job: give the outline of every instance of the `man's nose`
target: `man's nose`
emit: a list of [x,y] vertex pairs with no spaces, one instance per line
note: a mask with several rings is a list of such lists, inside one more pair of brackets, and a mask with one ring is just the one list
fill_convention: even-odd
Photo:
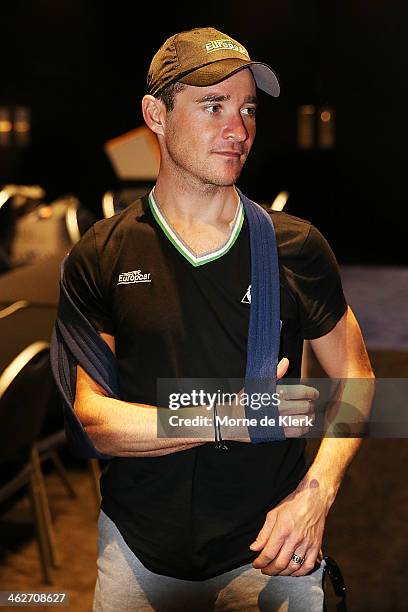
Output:
[[242,115],[240,113],[229,118],[229,120],[223,131],[223,135],[224,139],[228,139],[233,140],[239,142],[244,142],[248,137],[248,132],[245,126]]

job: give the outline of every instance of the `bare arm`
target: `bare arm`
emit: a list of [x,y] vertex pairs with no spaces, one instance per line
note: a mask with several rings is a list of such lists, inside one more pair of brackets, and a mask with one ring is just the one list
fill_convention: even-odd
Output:
[[[154,406],[132,403],[114,399],[107,397],[103,390],[81,367],[77,365],[77,379],[74,409],[82,424],[94,445],[102,453],[117,456],[157,456],[180,451],[210,442],[210,438],[157,438],[157,425],[158,409]],[[114,353],[115,341],[112,335],[101,333],[102,337]]]
[[[350,307],[330,333],[323,337],[311,341],[312,347],[320,363],[331,378],[350,379],[344,381],[338,400],[340,406],[352,406],[356,409],[356,413],[367,419],[369,415],[374,391],[374,376],[361,333],[360,328]],[[329,436],[322,440],[317,454],[307,476],[308,480],[316,479],[320,484],[326,487],[333,500],[346,470],[362,443],[362,438],[337,438]],[[341,410],[329,417],[329,434],[336,422],[347,421],[347,407],[342,418]]]
[[[94,445],[102,453],[117,456],[157,456],[185,450],[214,440],[214,432],[212,420],[212,411],[208,412],[207,406],[196,406],[178,409],[177,414],[184,418],[193,418],[199,415],[210,418],[210,425],[201,424],[196,428],[188,426],[175,429],[180,433],[180,437],[158,437],[157,425],[160,412],[164,423],[168,420],[169,411],[155,406],[122,401],[108,397],[103,390],[81,367],[77,365],[77,380],[74,410]],[[223,439],[249,443],[251,442],[247,427],[243,422],[245,418],[245,411],[243,406],[233,403],[218,405],[219,418],[232,417],[234,424],[223,428]],[[300,386],[300,392],[288,401],[283,401],[280,410],[285,414],[303,415],[304,386]],[[296,437],[306,432],[301,428],[285,427],[286,437]],[[282,378],[288,366],[288,359],[282,359],[277,368],[277,378]],[[101,332],[101,336],[114,353],[115,349],[114,337]],[[309,402],[306,409],[310,410]],[[237,420],[242,423],[237,425]]]
[[[283,575],[302,576],[312,570],[319,555],[326,518],[337,492],[346,469],[357,452],[361,444],[361,438],[341,438],[325,437],[322,441],[315,459],[297,488],[268,513],[264,525],[255,541],[249,548],[260,553],[252,565],[268,575]],[[341,404],[352,403],[361,415],[367,417],[370,411],[373,392],[373,373],[358,324],[350,308],[346,312],[331,332],[320,338],[311,341],[313,349],[322,366],[330,377],[341,379],[359,379],[359,391],[357,395],[353,383],[351,394],[346,380],[339,398]],[[305,560],[301,567],[291,559],[294,552]],[[339,415],[337,411],[332,419],[332,423],[337,422]]]

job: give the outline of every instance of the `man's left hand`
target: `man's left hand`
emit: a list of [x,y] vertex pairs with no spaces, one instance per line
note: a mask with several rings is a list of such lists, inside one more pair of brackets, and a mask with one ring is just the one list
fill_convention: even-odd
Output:
[[[267,514],[265,522],[254,543],[250,545],[252,551],[261,551],[259,555],[253,562],[253,567],[270,576],[279,575],[303,576],[309,573],[314,568],[321,546],[326,517],[333,500],[324,490],[316,479],[308,479],[307,474],[296,489]],[[294,553],[305,560],[301,565],[292,560]]]

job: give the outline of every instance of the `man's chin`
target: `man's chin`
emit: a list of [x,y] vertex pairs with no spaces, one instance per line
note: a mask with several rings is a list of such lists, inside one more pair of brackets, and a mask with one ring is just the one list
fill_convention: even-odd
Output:
[[241,170],[238,172],[218,175],[209,177],[208,183],[218,186],[223,187],[233,186],[237,181],[241,173]]

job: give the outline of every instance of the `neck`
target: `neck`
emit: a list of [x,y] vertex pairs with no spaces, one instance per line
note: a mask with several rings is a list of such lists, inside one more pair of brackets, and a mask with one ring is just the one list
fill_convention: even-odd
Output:
[[170,219],[183,219],[184,223],[191,224],[198,221],[213,224],[229,222],[234,218],[237,208],[239,197],[234,185],[226,186],[221,186],[199,183],[199,181],[188,180],[184,177],[172,176],[168,177],[165,172],[161,169],[155,185],[155,195],[162,211]]

